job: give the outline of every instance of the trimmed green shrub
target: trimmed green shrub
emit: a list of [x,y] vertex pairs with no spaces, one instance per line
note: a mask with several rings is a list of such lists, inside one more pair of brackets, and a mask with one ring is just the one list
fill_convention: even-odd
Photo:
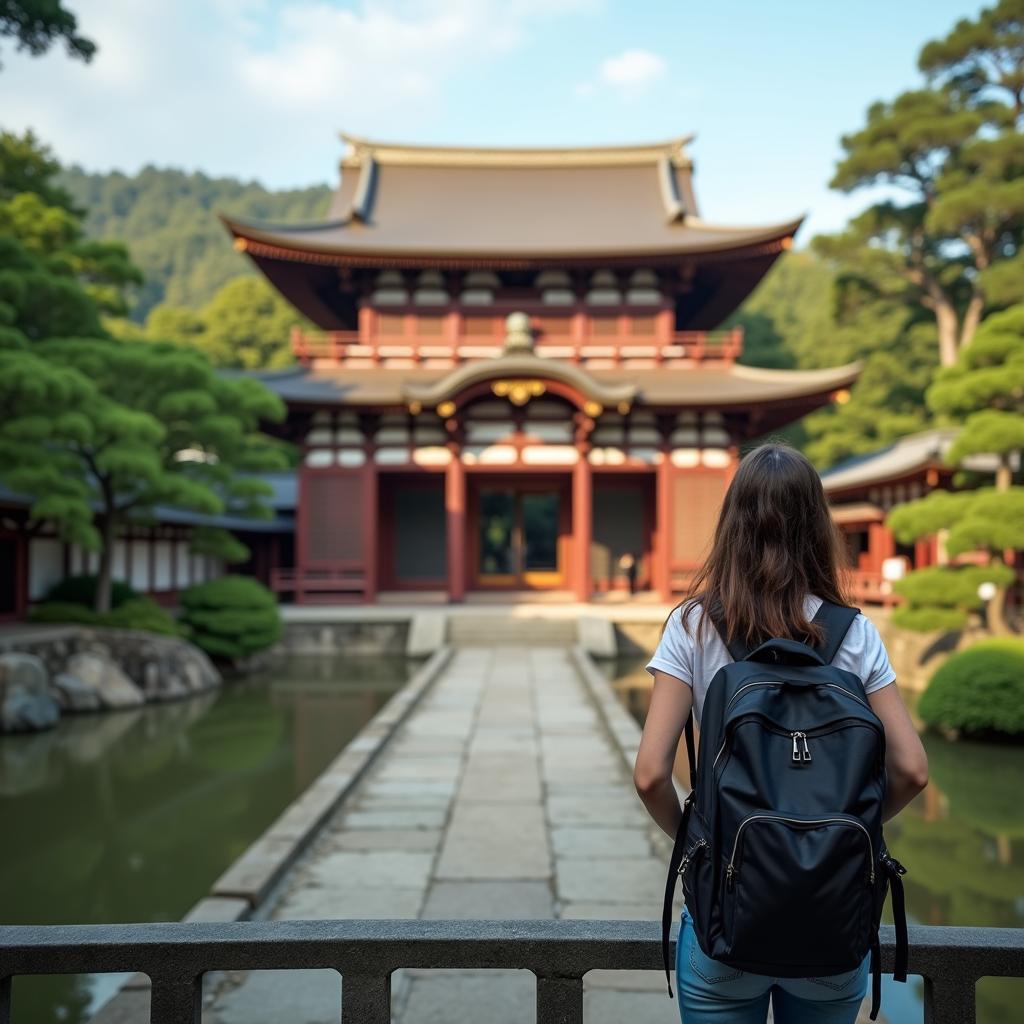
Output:
[[[97,575],[81,575],[64,578],[53,586],[42,599],[43,603],[58,603],[82,605],[88,608],[94,608],[97,583]],[[113,581],[111,587],[111,608],[115,609],[125,603],[141,597],[130,585],[121,581]]]
[[100,616],[101,624],[114,628],[140,630],[169,635],[180,635],[183,631],[171,614],[147,597],[141,597],[125,602],[110,612]]
[[281,621],[277,600],[271,591],[254,579],[235,575],[229,575],[187,589],[181,593],[181,621],[187,629],[191,640],[213,657],[236,660],[265,649],[277,642],[281,633]]
[[981,609],[982,601],[978,594],[979,584],[989,582],[1008,587],[1013,580],[1013,571],[1004,565],[933,566],[913,571],[894,584],[893,591],[905,598],[905,603],[892,612],[892,624],[911,630],[928,632],[935,630],[951,631],[963,628],[968,623],[970,614]]
[[918,704],[918,713],[928,725],[977,735],[996,734],[1024,737],[1024,640],[1012,638],[998,638],[982,641],[952,656],[935,673]]
[[140,596],[124,602],[108,613],[96,613],[89,606],[67,601],[42,603],[32,609],[28,617],[31,622],[41,623],[79,624],[91,626],[145,631],[165,635],[179,635],[182,631],[171,615],[148,597]]
[[98,615],[91,608],[84,605],[71,602],[58,601],[48,602],[37,605],[30,609],[27,617],[29,621],[37,623],[51,623],[93,625],[97,625]]

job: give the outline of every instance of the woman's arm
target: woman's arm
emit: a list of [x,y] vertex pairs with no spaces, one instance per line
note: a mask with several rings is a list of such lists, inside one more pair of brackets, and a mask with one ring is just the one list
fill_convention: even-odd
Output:
[[681,807],[672,779],[674,764],[680,738],[692,705],[692,689],[687,683],[661,670],[655,670],[651,699],[644,726],[636,759],[633,776],[636,791],[653,819],[668,836],[674,839],[681,820]]
[[891,683],[868,694],[869,704],[885,726],[887,789],[882,821],[887,821],[893,817],[926,787],[928,780],[928,761],[923,745],[895,683]]

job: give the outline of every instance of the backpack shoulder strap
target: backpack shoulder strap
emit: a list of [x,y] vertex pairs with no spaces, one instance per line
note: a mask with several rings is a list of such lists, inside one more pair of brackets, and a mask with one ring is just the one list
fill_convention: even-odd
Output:
[[725,621],[720,606],[716,603],[709,607],[709,613],[713,624],[723,643],[727,648],[732,659],[737,662],[745,660],[751,652],[751,649],[738,639],[730,641],[728,637]]
[[825,639],[818,649],[824,662],[829,665],[834,659],[851,625],[860,612],[859,608],[838,605],[824,600],[811,621],[824,628]]

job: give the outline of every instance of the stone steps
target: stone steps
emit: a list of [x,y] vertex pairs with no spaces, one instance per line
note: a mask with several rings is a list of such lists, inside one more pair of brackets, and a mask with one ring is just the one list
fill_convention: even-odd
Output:
[[577,643],[579,638],[578,619],[574,617],[521,617],[498,613],[462,613],[454,612],[447,615],[447,642],[454,647],[527,646],[569,647]]

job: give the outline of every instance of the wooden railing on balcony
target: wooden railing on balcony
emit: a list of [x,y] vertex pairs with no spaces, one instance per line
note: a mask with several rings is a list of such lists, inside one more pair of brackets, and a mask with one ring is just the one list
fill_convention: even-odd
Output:
[[851,570],[848,577],[851,597],[856,604],[881,605],[885,607],[891,607],[901,602],[902,598],[893,592],[892,583],[884,579],[881,572],[862,570]]
[[362,566],[354,564],[350,567],[337,567],[329,569],[305,568],[276,568],[271,571],[270,588],[279,595],[291,594],[296,604],[319,603],[337,603],[349,601],[361,601],[365,597],[367,586],[365,570]]
[[[308,332],[296,327],[291,336],[293,353],[300,363],[326,362],[362,366],[413,365],[447,366],[500,355],[504,346],[503,323],[496,319],[494,332],[485,334],[449,332],[439,335],[407,331],[401,334],[383,335],[354,331]],[[722,331],[673,331],[665,335],[634,335],[627,332],[594,334],[576,332],[571,335],[547,335],[541,330],[536,331],[534,350],[538,355],[583,364],[593,361],[616,366],[639,362],[656,366],[707,361],[731,364],[742,354],[744,332],[738,327]]]

